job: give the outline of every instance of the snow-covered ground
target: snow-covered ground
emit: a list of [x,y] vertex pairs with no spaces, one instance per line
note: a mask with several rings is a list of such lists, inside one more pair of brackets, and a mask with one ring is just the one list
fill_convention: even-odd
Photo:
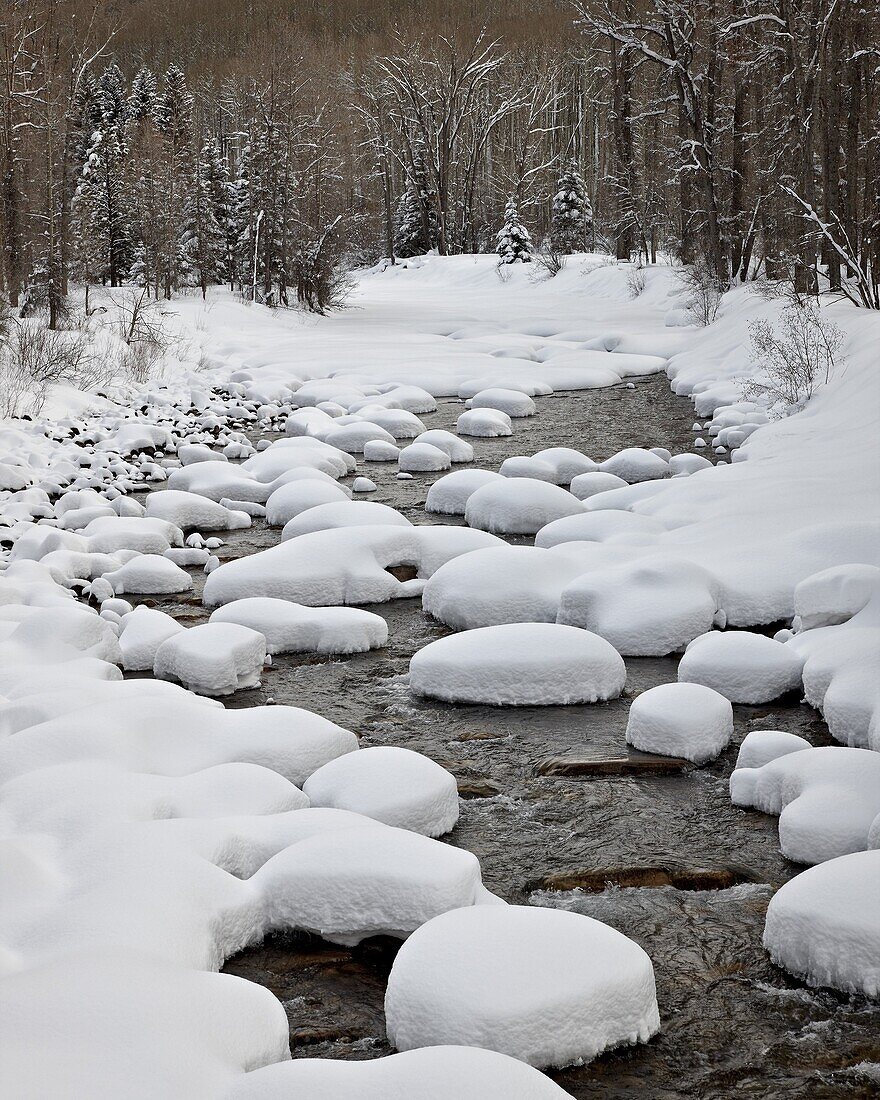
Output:
[[[682,327],[682,295],[671,268],[647,268],[644,292],[632,300],[627,267],[584,256],[542,283],[522,266],[500,281],[492,257],[433,258],[363,275],[348,310],[322,319],[243,305],[225,293],[173,304],[179,340],[160,381],[110,390],[104,398],[56,391],[41,418],[0,423],[0,985],[2,1058],[23,1096],[278,1096],[288,1077],[259,1068],[288,1058],[286,1014],[269,992],[230,976],[204,973],[272,930],[306,929],[347,944],[381,932],[409,937],[389,992],[389,1028],[401,1049],[439,1044],[431,1073],[455,1095],[463,1072],[496,1073],[448,1043],[480,1045],[540,1066],[588,1059],[611,1043],[646,1041],[658,1026],[650,960],[629,939],[569,913],[571,951],[602,954],[604,972],[584,986],[549,946],[546,925],[487,893],[474,855],[434,839],[456,824],[455,781],[441,765],[403,749],[359,749],[355,734],[294,706],[230,709],[192,692],[227,694],[257,682],[275,651],[353,652],[386,643],[382,617],[341,606],[422,596],[425,612],[457,628],[491,630],[438,642],[413,658],[412,690],[444,698],[506,705],[603,699],[622,690],[625,657],[684,651],[679,686],[633,716],[632,743],[702,762],[725,748],[731,703],[767,700],[794,688],[823,713],[838,746],[818,749],[766,740],[743,755],[730,783],[735,802],[780,815],[780,845],[793,861],[822,864],[781,890],[768,915],[765,943],[773,958],[807,981],[875,994],[880,822],[880,647],[880,316],[839,303],[823,307],[846,335],[834,373],[799,413],[775,419],[743,389],[762,367],[749,361],[748,320],[777,316],[783,306],[743,288],[728,294],[709,329]],[[660,371],[696,406],[694,454],[632,448],[611,457],[552,448],[506,460],[500,472],[471,470],[466,433],[515,436],[523,416],[553,417],[548,393],[613,385]],[[437,471],[427,507],[467,525],[415,524],[383,505],[352,502],[344,482],[371,453],[410,471]],[[212,622],[188,628],[126,597],[191,590],[193,568],[204,569]],[[264,515],[277,529],[277,546],[222,565],[214,555],[224,534]],[[511,987],[506,967],[483,950],[483,937],[559,970],[558,980]],[[453,396],[481,411],[454,434],[429,429],[436,398]],[[386,1087],[355,1067],[301,1078],[313,1089]],[[487,974],[457,984],[443,961],[472,952]],[[530,1073],[496,1064],[523,1095],[543,1095]],[[411,1054],[386,1068],[387,1081],[410,1081]],[[770,624],[782,624],[774,639],[738,629]],[[710,708],[709,727],[696,728],[694,701]],[[723,458],[715,467],[700,457],[707,438]],[[153,671],[154,677],[123,681],[120,669]],[[266,435],[257,450],[243,429]]]

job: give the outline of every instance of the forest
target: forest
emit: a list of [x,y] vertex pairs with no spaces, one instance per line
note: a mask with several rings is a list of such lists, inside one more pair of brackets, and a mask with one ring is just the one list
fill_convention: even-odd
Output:
[[15,311],[47,310],[53,327],[64,314],[70,285],[137,283],[159,297],[223,282],[260,302],[324,310],[342,298],[348,269],[436,249],[440,255],[494,250],[506,213],[529,234],[539,255],[598,249],[623,260],[670,257],[721,289],[758,277],[789,280],[802,294],[829,288],[873,309],[880,305],[880,12],[859,0],[575,0],[528,0],[490,5],[440,0],[424,5],[347,0],[295,5],[266,0],[204,4],[10,0],[0,30],[1,293]]

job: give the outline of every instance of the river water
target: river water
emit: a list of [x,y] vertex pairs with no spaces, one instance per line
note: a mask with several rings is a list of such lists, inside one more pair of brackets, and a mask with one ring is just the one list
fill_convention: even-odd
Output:
[[[607,703],[567,707],[503,708],[452,705],[411,696],[407,681],[408,660],[416,650],[449,631],[423,614],[419,600],[400,600],[368,608],[386,618],[391,636],[385,649],[348,657],[278,656],[259,689],[238,693],[225,703],[235,708],[273,702],[308,708],[358,733],[362,745],[401,745],[423,752],[455,774],[462,797],[460,822],[447,839],[480,857],[485,885],[509,902],[569,908],[606,921],[641,944],[654,961],[662,1023],[661,1033],[646,1045],[609,1052],[588,1065],[551,1074],[573,1096],[613,1098],[732,1097],[866,1097],[878,1095],[880,1012],[864,999],[808,990],[771,964],[761,946],[764,912],[774,889],[800,870],[778,851],[776,818],[732,808],[726,786],[740,740],[752,729],[790,729],[817,744],[831,743],[821,716],[792,696],[765,707],[735,707],[736,729],[733,745],[709,767],[683,770],[626,749],[624,734],[629,703],[641,690],[676,679],[676,658],[630,658],[625,696]],[[288,1011],[293,1056],[368,1058],[390,1053],[384,1034],[383,996],[397,943],[381,938],[351,950],[299,935],[273,938],[227,961],[225,970],[269,987]],[[659,376],[625,386],[538,398],[539,415],[516,422],[513,437],[475,441],[475,465],[496,469],[505,456],[570,445],[600,460],[626,446],[665,446],[675,453],[693,448],[693,408]],[[417,523],[450,521],[424,513],[424,498],[437,473],[398,482],[396,464],[360,463],[379,489],[367,498],[392,505]],[[280,532],[257,519],[251,529],[227,535],[221,561],[255,552],[279,541]],[[199,599],[203,576],[194,572],[195,592],[183,602],[174,596],[145,600],[191,625],[208,619]],[[428,427],[453,428],[462,404],[448,400],[424,420]]]

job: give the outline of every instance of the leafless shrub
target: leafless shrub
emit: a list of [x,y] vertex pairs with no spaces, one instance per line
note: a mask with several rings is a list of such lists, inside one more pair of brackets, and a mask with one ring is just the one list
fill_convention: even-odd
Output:
[[121,366],[133,381],[141,383],[147,380],[156,364],[167,352],[173,342],[173,337],[167,328],[165,315],[160,303],[149,298],[145,289],[126,290],[118,300],[116,315],[112,323],[115,327],[116,334],[126,347],[121,359]]
[[827,382],[843,342],[843,334],[837,325],[822,316],[816,305],[811,301],[791,302],[779,314],[779,329],[767,317],[750,322],[751,354],[754,361],[761,364],[766,381],[755,379],[745,387],[745,397],[768,396],[773,405],[786,411],[806,402],[818,386]]
[[565,268],[567,258],[565,254],[555,249],[548,239],[533,256],[533,266],[529,277],[536,281],[542,281],[555,277]]
[[705,327],[712,323],[716,318],[724,289],[722,282],[705,262],[701,261],[676,271],[679,286],[686,296],[684,308],[692,323]]
[[42,321],[35,318],[5,318],[0,326],[0,416],[37,415],[43,407],[50,385],[69,384],[85,390],[108,383],[112,377],[112,366],[94,354],[88,334],[77,330],[60,331],[51,329]]
[[313,241],[302,246],[294,257],[293,275],[297,299],[307,310],[319,314],[325,314],[329,309],[341,308],[352,288],[352,280],[342,253],[340,235],[335,231],[342,219],[340,215]]
[[644,269],[640,264],[634,264],[627,273],[627,286],[632,299],[638,298],[643,292],[646,286],[646,277]]

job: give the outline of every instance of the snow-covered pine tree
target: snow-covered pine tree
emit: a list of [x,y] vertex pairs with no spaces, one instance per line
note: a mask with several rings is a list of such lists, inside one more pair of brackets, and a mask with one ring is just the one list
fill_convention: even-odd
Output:
[[155,122],[159,107],[159,99],[157,78],[153,72],[145,66],[138,70],[133,79],[127,106],[127,112],[129,123],[134,125],[141,124],[147,121]]
[[565,255],[585,249],[592,228],[593,214],[585,183],[573,160],[568,165],[560,177],[552,203],[551,222],[551,246],[555,252]]
[[532,261],[532,244],[530,235],[520,220],[517,205],[515,198],[511,197],[506,204],[504,222],[496,237],[497,242],[496,251],[499,257],[499,265],[511,264],[519,262],[526,263]]
[[396,209],[394,223],[394,254],[402,259],[426,253],[431,249],[431,241],[425,236],[422,203],[414,187],[408,187],[399,198]]
[[78,242],[72,258],[79,277],[84,283],[107,282],[116,287],[126,275],[131,257],[131,214],[123,171],[123,148],[115,128],[95,131],[76,191],[73,206],[73,238]]
[[124,75],[119,67],[115,62],[111,62],[104,70],[99,80],[101,115],[101,129],[106,133],[112,129],[119,130],[124,126],[127,114],[127,104]]
[[226,235],[226,264],[231,290],[236,280],[242,293],[252,278],[252,267],[253,261],[251,237],[252,208],[250,178],[250,145],[245,143],[239,154],[235,168],[235,177],[231,185],[231,196],[229,217]]
[[159,277],[166,299],[192,276],[192,261],[183,241],[193,185],[193,101],[182,70],[173,63],[166,72],[163,92],[156,109],[156,126],[162,137],[164,155],[157,180],[161,205],[158,256]]
[[194,178],[188,205],[187,227],[184,236],[184,244],[190,265],[205,297],[208,285],[221,281],[225,275],[226,234],[225,225],[228,214],[228,181],[216,141],[207,141],[196,158]]

